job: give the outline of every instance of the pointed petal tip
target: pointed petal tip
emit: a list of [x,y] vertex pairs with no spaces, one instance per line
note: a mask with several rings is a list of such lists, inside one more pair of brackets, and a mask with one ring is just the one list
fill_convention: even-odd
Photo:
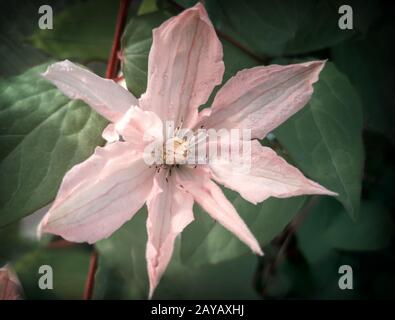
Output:
[[152,300],[153,295],[155,288],[152,288],[150,287],[148,295],[148,300]]
[[259,256],[264,256],[264,254],[261,248],[259,246],[257,250],[253,250],[255,251],[253,252]]
[[323,59],[325,60],[317,60],[316,62],[320,72],[322,71],[322,70],[325,66],[328,61],[328,59]]
[[330,190],[319,184],[315,182],[314,183],[313,187],[316,189],[316,194],[321,195],[336,196],[340,195],[339,194]]
[[207,12],[205,6],[200,1],[198,2],[192,7],[186,10],[195,10],[199,11],[200,15],[201,14],[207,15]]
[[158,277],[157,279],[157,274],[154,270],[153,268],[152,271],[148,271],[149,283],[149,289],[148,296],[148,300],[152,300],[153,296],[154,293],[158,285],[159,281]]
[[326,190],[325,195],[337,197],[339,196],[339,194],[335,192],[331,191],[327,189],[324,190]]

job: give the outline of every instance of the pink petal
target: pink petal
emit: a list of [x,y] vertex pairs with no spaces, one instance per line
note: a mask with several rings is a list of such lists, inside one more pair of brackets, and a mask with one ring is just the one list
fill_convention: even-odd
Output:
[[122,137],[126,141],[132,143],[135,147],[137,149],[142,146],[144,146],[148,143],[154,141],[163,142],[163,125],[161,120],[155,113],[148,111],[144,111],[136,106],[130,108],[124,115],[115,125],[115,129]]
[[147,226],[148,240],[147,244],[146,255],[150,287],[149,297],[151,298],[155,289],[171,258],[173,252],[174,242],[176,238],[189,223],[193,221],[193,200],[192,196],[188,194],[177,186],[174,175],[169,177],[167,183],[165,177],[165,173],[161,173],[155,177],[155,181],[152,195],[147,202],[148,212]]
[[0,300],[21,300],[23,293],[22,287],[13,269],[8,265],[0,268]]
[[110,235],[133,216],[144,204],[152,188],[153,176],[155,172],[146,165],[141,154],[134,151],[127,142],[114,142],[102,148],[97,148],[94,154],[84,162],[73,167],[65,176],[53,205],[38,227],[41,232],[57,234],[70,241],[93,243]]
[[152,111],[159,115],[163,121],[172,120],[178,125],[182,122],[185,128],[190,128],[196,119],[198,107],[206,102],[214,87],[221,83],[224,70],[222,46],[202,4],[198,3],[197,5],[168,20],[159,27],[153,31],[153,42],[149,56],[148,79],[147,92],[140,98],[140,104],[143,109]]
[[208,128],[222,129],[220,128],[230,129],[235,128],[252,130],[252,138],[262,139],[270,132],[302,108],[309,100],[313,92],[313,85],[318,79],[319,74],[324,66],[324,60],[283,66],[277,65],[272,65],[265,67],[257,67],[240,71],[233,77],[220,89],[215,98],[212,107],[200,115],[201,121],[198,125],[203,125]]
[[115,142],[120,140],[120,137],[115,128],[115,124],[111,123],[107,125],[107,127],[103,130],[102,135],[102,137],[108,142],[110,143]]
[[210,166],[214,179],[226,187],[239,192],[242,197],[255,204],[264,200],[271,196],[279,198],[284,198],[306,194],[317,194],[336,195],[336,193],[330,191],[304,176],[301,171],[289,164],[282,158],[275,153],[271,148],[261,146],[257,140],[253,140],[251,147],[251,168],[247,171],[239,163],[219,158],[215,160],[211,159]]
[[191,169],[186,168],[181,170],[178,174],[182,185],[193,197],[195,201],[199,203],[202,208],[209,213],[211,217],[223,225],[228,230],[233,233],[255,253],[263,256],[263,254],[258,242],[244,222],[240,217],[234,207],[227,199],[219,187],[209,179],[208,173],[203,170],[205,169],[199,168]]
[[67,60],[50,65],[42,76],[55,85],[67,96],[72,99],[80,99],[87,103],[96,111],[109,120],[113,122],[117,121],[132,105],[138,105],[137,99],[128,91],[116,83],[112,80],[102,78],[84,68],[78,66]]

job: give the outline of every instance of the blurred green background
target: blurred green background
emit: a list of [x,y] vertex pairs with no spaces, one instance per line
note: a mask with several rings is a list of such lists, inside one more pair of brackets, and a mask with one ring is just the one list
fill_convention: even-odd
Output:
[[[173,258],[153,298],[260,299],[299,298],[314,299],[371,299],[395,297],[394,205],[395,189],[392,184],[395,178],[394,150],[395,78],[394,67],[395,5],[382,1],[347,1],[353,10],[353,30],[341,30],[338,26],[340,0],[303,0],[297,1],[253,0],[205,0],[205,6],[223,44],[226,70],[224,82],[239,70],[259,65],[292,63],[314,59],[328,59],[310,103],[261,143],[273,148],[312,179],[339,193],[339,197],[296,197],[288,199],[270,199],[257,206],[248,203],[235,193],[226,190],[227,195],[263,246],[265,257],[257,258],[233,236],[209,218],[203,210],[195,206],[196,221],[188,227],[177,241]],[[108,0],[0,1],[0,266],[10,262],[19,277],[26,299],[81,299],[93,247],[81,244],[69,245],[49,236],[37,242],[34,231],[41,213],[31,214],[52,201],[65,171],[91,155],[95,146],[103,144],[101,133],[107,122],[80,101],[71,101],[38,76],[53,61],[67,59],[83,64],[103,77],[113,38],[119,2]],[[95,299],[146,299],[148,287],[145,259],[145,209],[110,237],[95,244],[99,259],[94,295]],[[134,0],[131,4],[121,46],[122,70],[129,90],[139,97],[145,90],[152,28],[197,2],[185,0]],[[50,264],[54,271],[54,290],[40,290],[37,285],[39,265]],[[50,4],[54,12],[53,30],[40,30],[38,8],[44,4]],[[353,290],[341,290],[338,285],[340,265],[350,265],[353,270]]]

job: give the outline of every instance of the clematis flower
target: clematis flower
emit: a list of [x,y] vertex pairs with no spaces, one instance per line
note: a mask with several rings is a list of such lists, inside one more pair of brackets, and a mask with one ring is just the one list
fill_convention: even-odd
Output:
[[[321,194],[334,195],[334,193],[307,178],[296,168],[290,165],[270,148],[262,146],[258,141],[298,111],[308,102],[324,62],[318,61],[283,66],[275,65],[257,67],[240,71],[221,88],[215,97],[212,107],[199,112],[198,107],[206,103],[213,89],[222,82],[224,70],[222,46],[203,6],[198,4],[153,29],[153,42],[149,56],[147,91],[138,99],[125,89],[111,80],[102,79],[89,71],[66,60],[50,66],[43,76],[59,88],[64,94],[73,99],[81,99],[111,122],[102,134],[108,143],[103,147],[98,147],[92,156],[82,163],[75,166],[65,175],[54,203],[39,226],[40,232],[57,234],[70,241],[93,243],[109,236],[131,218],[146,203],[148,209],[146,258],[150,285],[149,296],[151,297],[172,256],[174,241],[184,228],[194,220],[193,205],[195,201],[213,218],[236,236],[257,254],[262,254],[259,244],[231,203],[227,200],[218,184],[239,192],[243,198],[255,204],[271,197],[283,198],[305,194]],[[173,121],[178,128],[183,127],[195,132],[200,128],[251,130],[251,169],[247,172],[241,172],[233,160],[213,159],[208,163],[195,166],[187,165],[184,161],[191,141],[177,135],[168,137],[164,134],[166,121]],[[147,145],[155,141],[167,145],[174,145],[174,155],[163,152],[160,163],[149,166],[143,158]]]

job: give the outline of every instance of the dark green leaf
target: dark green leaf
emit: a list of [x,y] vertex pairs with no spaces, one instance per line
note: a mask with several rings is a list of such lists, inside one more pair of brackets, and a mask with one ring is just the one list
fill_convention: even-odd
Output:
[[124,74],[126,82],[128,88],[134,95],[138,97],[145,92],[147,81],[148,56],[152,41],[152,29],[158,26],[169,17],[165,14],[161,12],[155,12],[139,16],[135,16],[130,19],[123,35],[122,40],[122,70]]
[[[242,1],[236,0],[206,0],[205,4],[211,18],[217,29],[232,37],[258,54],[274,56],[305,53],[329,47],[360,32],[365,31],[370,24],[378,16],[378,4],[374,1],[350,1],[346,3],[352,6],[354,26],[354,30],[341,30],[338,25],[338,21],[341,16],[338,12],[339,7],[345,3],[337,0],[301,0],[276,1],[246,0]],[[195,4],[198,1],[184,0],[176,0],[185,7]]]
[[[15,269],[23,288],[26,299],[82,299],[85,282],[88,272],[90,252],[86,248],[76,247],[56,249],[41,248],[27,254],[14,264]],[[41,290],[38,284],[40,278],[45,274],[39,274],[39,268],[43,265],[47,265],[51,267],[53,271],[53,289]]]
[[89,156],[97,145],[102,143],[101,133],[106,123],[102,117],[97,114],[89,107],[80,101],[71,101],[40,76],[47,66],[38,66],[19,76],[0,82],[0,182],[0,225],[4,225],[17,220],[44,206],[52,200],[66,171]]
[[394,227],[390,214],[382,205],[375,203],[363,202],[361,207],[360,216],[357,222],[353,222],[345,214],[340,214],[322,234],[323,240],[327,242],[331,247],[338,249],[357,251],[378,250],[386,247],[389,245],[393,235]]
[[360,94],[364,111],[364,122],[369,129],[386,134],[395,142],[395,130],[393,125],[395,118],[395,101],[393,98],[393,90],[395,86],[395,75],[393,71],[389,66],[393,65],[393,60],[395,53],[395,45],[392,43],[395,36],[395,28],[391,21],[374,29],[364,38],[353,41],[345,42],[338,46],[332,48],[332,54],[334,61],[341,71],[347,74],[353,84]]
[[[47,56],[39,50],[29,45],[26,40],[34,31],[39,30],[38,25],[38,9],[40,5],[48,3],[41,0],[22,0],[18,1],[0,1],[0,12],[4,13],[0,20],[0,77],[5,77],[19,74],[34,66],[45,62],[49,60]],[[49,1],[54,10],[60,10],[64,5],[62,0],[57,1]]]
[[114,34],[118,5],[117,1],[101,0],[90,0],[90,1],[78,3],[57,14],[54,11],[54,28],[51,30],[39,30],[34,34],[30,38],[32,44],[36,47],[59,59],[77,59],[80,61],[85,61],[97,59],[107,60],[111,49]]
[[368,251],[384,249],[389,245],[394,232],[390,214],[382,205],[377,203],[364,201],[361,205],[360,216],[357,222],[352,221],[348,216],[343,213],[344,209],[334,200],[330,198],[323,198],[319,203],[309,214],[300,228],[298,232],[298,241],[300,250],[311,264],[315,264],[322,260],[330,254],[333,254],[334,249],[338,250],[359,251]]
[[336,68],[332,63],[328,63],[321,73],[319,82],[314,85],[314,93],[308,105],[278,128],[275,133],[298,167],[308,176],[329,189],[338,193],[338,198],[353,218],[358,216],[360,198],[362,174],[364,158],[362,139],[362,112],[359,97],[347,78],[341,73]]

